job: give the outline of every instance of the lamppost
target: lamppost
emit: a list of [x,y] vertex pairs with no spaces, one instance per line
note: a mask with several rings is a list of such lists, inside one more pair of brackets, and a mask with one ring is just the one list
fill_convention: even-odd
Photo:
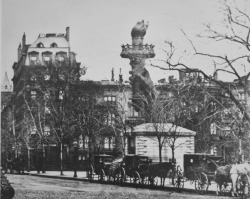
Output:
[[74,165],[74,176],[72,177],[77,177],[77,170],[78,164],[77,166],[78,162],[77,159],[78,161],[78,142],[76,138],[75,138],[73,142],[74,150],[74,160],[75,158]]

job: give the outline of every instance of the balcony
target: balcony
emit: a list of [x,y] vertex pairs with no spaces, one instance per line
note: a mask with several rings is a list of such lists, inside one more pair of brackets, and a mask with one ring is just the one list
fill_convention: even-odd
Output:
[[134,45],[130,45],[126,44],[128,45],[122,45],[122,50],[121,54],[120,54],[122,58],[130,58],[134,57],[149,58],[153,58],[155,55],[154,50],[154,46],[152,45],[140,45],[136,46]]

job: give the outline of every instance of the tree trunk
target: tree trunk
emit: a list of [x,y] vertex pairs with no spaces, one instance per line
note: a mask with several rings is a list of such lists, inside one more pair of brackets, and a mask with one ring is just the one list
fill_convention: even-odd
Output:
[[162,145],[160,143],[159,148],[159,160],[161,164],[162,162]]
[[[175,145],[171,146],[172,156],[172,163],[174,164],[174,168],[176,166],[175,155],[175,146],[173,146]],[[172,185],[174,185],[174,176],[173,174],[172,181]]]
[[36,161],[37,173],[40,173],[40,161],[39,148],[37,148],[36,155],[37,156]]
[[172,148],[171,146],[172,156],[172,162],[175,163],[176,163],[175,158],[175,151],[174,147],[175,149],[174,145]]
[[46,172],[45,165],[45,150],[44,143],[42,143],[42,173],[45,173]]
[[63,143],[61,140],[60,147],[60,170],[62,176],[63,174]]
[[27,171],[30,172],[30,165],[31,167],[30,163],[31,165],[30,154],[30,149],[28,148],[27,154],[28,152],[27,157],[28,155],[27,160],[28,160],[27,165],[28,163],[27,167]]

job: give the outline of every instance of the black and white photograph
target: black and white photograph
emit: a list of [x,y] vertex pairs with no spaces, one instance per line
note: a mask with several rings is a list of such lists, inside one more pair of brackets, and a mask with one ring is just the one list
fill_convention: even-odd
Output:
[[0,52],[1,68],[0,72],[1,94],[1,199],[188,199],[250,199],[250,0],[57,0],[1,0],[0,4],[1,12]]

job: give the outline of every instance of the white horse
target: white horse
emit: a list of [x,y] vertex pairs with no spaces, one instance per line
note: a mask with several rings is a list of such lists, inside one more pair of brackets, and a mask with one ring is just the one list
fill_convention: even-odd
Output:
[[[214,179],[217,184],[217,192],[216,190],[217,196],[222,189],[223,184],[225,186],[227,186],[227,183],[232,183],[231,195],[233,196],[238,195],[236,188],[237,186],[237,180],[241,174],[243,174],[247,176],[248,184],[250,183],[250,165],[247,163],[243,163],[245,164],[238,164],[222,166],[218,167],[215,172],[215,176]],[[248,193],[248,187],[246,187],[245,193]]]
[[[239,174],[245,174],[248,178],[248,185],[250,181],[250,165],[247,163],[243,163],[245,164],[238,164],[232,165],[230,172],[230,176],[232,184],[232,196],[236,195],[234,194],[238,195],[236,191],[237,181],[237,177],[238,179]],[[246,192],[248,192],[248,187],[245,188],[247,188]]]

